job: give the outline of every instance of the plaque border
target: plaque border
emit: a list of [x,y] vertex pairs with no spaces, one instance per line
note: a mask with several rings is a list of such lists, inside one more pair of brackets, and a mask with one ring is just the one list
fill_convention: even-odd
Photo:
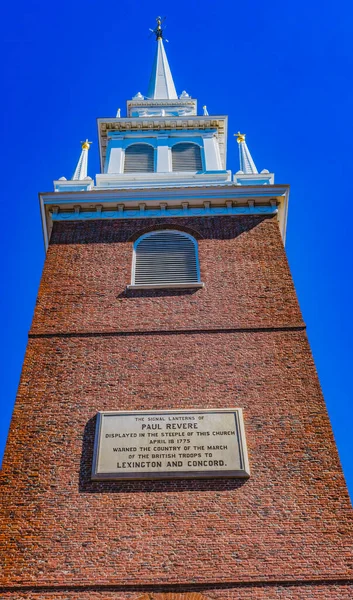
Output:
[[[246,440],[243,413],[243,409],[238,407],[218,409],[216,408],[208,409],[199,409],[195,408],[185,409],[149,410],[135,410],[131,411],[127,410],[117,411],[98,411],[97,416],[95,435],[91,479],[94,481],[119,481],[168,480],[181,479],[248,478],[250,475],[250,470]],[[206,413],[234,413],[236,428],[238,432],[239,454],[242,468],[238,470],[220,471],[213,470],[207,471],[180,471],[137,473],[98,473],[97,469],[99,461],[102,425],[103,419],[105,415],[142,415],[186,414],[195,413],[199,414]]]

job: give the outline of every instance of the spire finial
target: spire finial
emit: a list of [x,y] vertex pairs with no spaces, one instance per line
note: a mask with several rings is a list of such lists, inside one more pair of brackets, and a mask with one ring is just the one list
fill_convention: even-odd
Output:
[[87,138],[85,141],[81,141],[81,154],[79,159],[74,173],[71,180],[84,180],[87,176],[88,152],[89,148],[92,143]]
[[209,114],[207,108],[207,107],[205,104],[203,107],[203,114],[204,116],[208,116]]
[[88,141],[88,139],[84,140],[86,141],[81,141],[81,146],[82,150],[88,150],[90,149],[90,145],[94,142]]
[[233,135],[238,138],[237,139],[238,144],[243,143],[241,142],[245,142],[245,138],[246,134],[241,134],[239,130],[238,133]]
[[247,144],[245,140],[245,134],[241,134],[239,130],[238,133],[234,134],[237,139],[239,146],[240,171],[246,174],[257,174],[258,172],[249,150]]
[[156,40],[163,39],[163,34],[162,23],[164,22],[165,18],[164,16],[163,20],[159,15],[156,19],[157,25],[154,30],[152,30],[153,32],[156,36]]

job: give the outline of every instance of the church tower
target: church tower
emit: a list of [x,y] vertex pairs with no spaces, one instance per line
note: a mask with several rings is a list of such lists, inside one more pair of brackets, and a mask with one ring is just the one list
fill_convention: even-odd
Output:
[[41,217],[47,253],[1,474],[3,508],[1,541],[4,560],[0,583],[0,598],[8,600],[345,600],[352,599],[352,534],[350,502],[284,250],[289,186],[275,183],[273,172],[257,170],[244,134],[237,133],[240,167],[234,175],[227,167],[227,116],[211,114],[185,91],[177,93],[164,47],[162,22],[158,17],[155,31],[156,53],[147,93],[138,93],[127,103],[126,116],[97,119],[101,170],[94,180],[88,176],[89,140],[82,142],[81,154],[72,178],[54,180],[54,191],[40,194]]

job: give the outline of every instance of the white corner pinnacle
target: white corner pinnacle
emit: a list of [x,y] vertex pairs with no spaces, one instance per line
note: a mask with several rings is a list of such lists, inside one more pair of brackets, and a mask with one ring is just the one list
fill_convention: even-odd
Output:
[[237,137],[237,141],[239,145],[239,149],[240,171],[246,174],[257,174],[258,171],[247,146],[245,139],[245,134],[238,133],[234,135]]
[[73,175],[72,180],[83,180],[87,177],[88,157],[88,152],[90,147],[91,141],[90,143],[87,138],[86,141],[80,143],[82,144],[81,148],[82,148],[81,154],[76,167],[75,171]]
[[168,61],[164,47],[162,38],[160,36],[157,40],[157,48],[149,84],[147,96],[148,99],[176,99],[178,98]]

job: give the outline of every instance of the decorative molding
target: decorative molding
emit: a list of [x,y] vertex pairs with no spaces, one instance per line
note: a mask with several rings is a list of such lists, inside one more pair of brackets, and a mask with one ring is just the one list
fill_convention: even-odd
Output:
[[228,201],[228,207],[210,207],[188,208],[184,202],[182,208],[168,208],[167,203],[160,203],[160,208],[143,210],[139,208],[137,210],[127,209],[127,210],[120,205],[117,210],[106,210],[101,211],[92,210],[71,212],[63,211],[51,214],[52,221],[78,221],[93,220],[116,219],[134,219],[182,217],[194,217],[232,215],[274,215],[278,213],[277,207],[273,206],[254,206],[232,207]]
[[168,106],[172,106],[170,107],[177,106],[193,107],[198,100],[191,98],[184,99],[177,98],[179,99],[153,99],[152,101],[148,99],[127,100],[127,107],[142,107],[161,106],[159,107]]

